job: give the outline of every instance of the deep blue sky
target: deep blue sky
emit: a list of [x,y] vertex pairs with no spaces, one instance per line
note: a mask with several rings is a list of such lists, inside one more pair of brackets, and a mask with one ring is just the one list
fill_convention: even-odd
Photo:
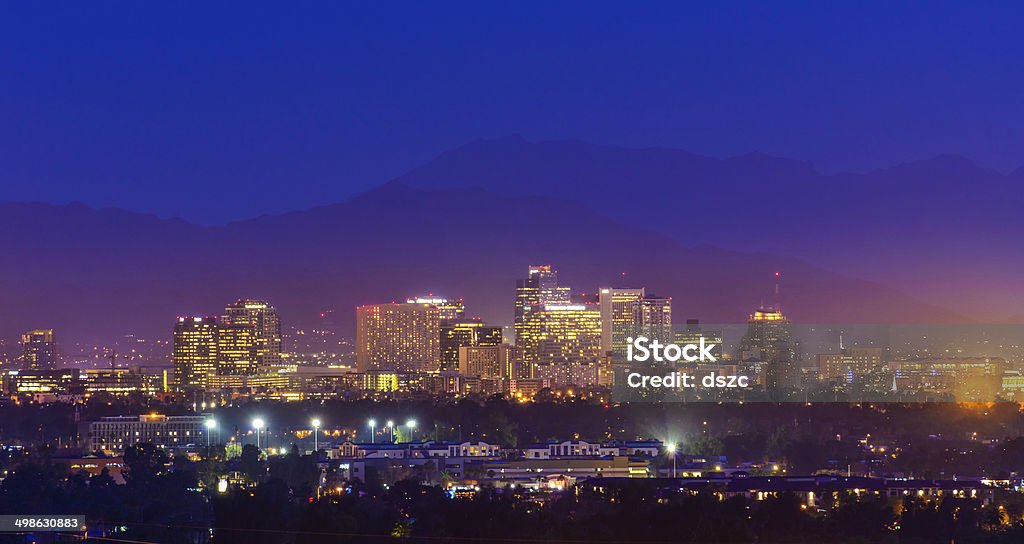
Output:
[[1024,163],[1024,47],[1020,38],[1021,5],[959,2],[869,3],[675,3],[638,8],[627,3],[555,2],[280,3],[276,5],[132,2],[6,3],[0,5],[0,200],[83,201],[92,205],[117,206],[213,223],[340,200],[412,168],[440,152],[475,139],[519,133],[532,140],[573,138],[631,146],[672,146],[724,157],[754,150],[812,161],[823,171],[864,170],[953,151],[1005,172]]

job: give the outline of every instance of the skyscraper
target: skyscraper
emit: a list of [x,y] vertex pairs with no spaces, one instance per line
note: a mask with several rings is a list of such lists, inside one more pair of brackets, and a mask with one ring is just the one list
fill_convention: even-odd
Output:
[[410,304],[431,304],[438,308],[441,322],[451,321],[465,320],[465,309],[463,299],[449,299],[430,296],[425,297],[411,297],[405,301]]
[[23,358],[23,368],[31,370],[50,370],[56,366],[56,344],[53,329],[38,329],[26,332],[21,337],[21,343]]
[[255,328],[247,324],[224,323],[217,328],[217,375],[248,375],[257,373],[259,352],[258,337]]
[[606,354],[612,354],[617,358],[625,354],[626,339],[637,335],[640,302],[643,298],[645,293],[644,289],[602,288],[599,292],[599,304],[601,313],[602,331],[601,340],[602,352]]
[[639,334],[652,339],[656,339],[664,344],[671,343],[673,337],[672,332],[672,298],[655,295],[646,295],[640,300],[639,309]]
[[631,337],[643,336],[666,344],[672,342],[672,298],[653,295],[647,295],[644,288],[631,289],[617,288],[603,288],[598,291],[602,323],[602,353],[612,355],[613,360],[621,362],[624,358],[627,339]]
[[524,336],[530,340],[529,351],[525,354],[532,367],[532,377],[548,379],[555,385],[569,385],[588,386],[597,384],[599,367],[602,358],[601,343],[601,311],[596,307],[584,305],[549,305],[528,312],[524,324]]
[[703,337],[706,343],[715,345],[710,351],[717,361],[721,361],[726,357],[723,349],[724,341],[722,330],[703,330],[698,319],[687,319],[684,329],[675,332],[673,337],[676,344],[683,346],[690,344],[699,344]]
[[176,388],[181,391],[206,388],[209,382],[209,377],[217,371],[218,351],[218,325],[216,317],[179,317],[175,325],[173,335],[173,349],[172,358]]
[[240,299],[226,306],[223,322],[226,325],[248,325],[254,330],[257,353],[256,359],[259,366],[277,365],[281,363],[282,337],[280,320],[275,308],[265,301]]
[[557,272],[548,265],[529,266],[527,279],[517,280],[514,319],[515,364],[512,379],[524,379],[532,377],[532,367],[538,352],[535,338],[527,327],[527,322],[531,314],[540,310],[547,305],[568,305],[570,301],[570,288],[558,286]]
[[764,368],[764,384],[769,390],[782,389],[791,389],[799,387],[801,382],[801,371],[796,356],[796,351],[792,334],[792,322],[777,308],[762,308],[749,315],[747,332],[741,340],[739,349],[741,361],[758,363]]
[[440,310],[432,304],[404,303],[366,305],[357,308],[357,364],[360,372],[375,371],[386,371],[403,373],[435,371],[440,369]]
[[501,326],[488,325],[478,320],[446,321],[442,320],[440,327],[440,344],[441,370],[459,370],[459,350],[463,347],[488,346],[501,345],[503,338]]

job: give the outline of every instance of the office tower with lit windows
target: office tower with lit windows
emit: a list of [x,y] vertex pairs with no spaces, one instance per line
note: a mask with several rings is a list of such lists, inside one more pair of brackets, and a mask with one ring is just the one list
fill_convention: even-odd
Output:
[[639,302],[638,330],[640,334],[651,339],[655,339],[665,344],[672,343],[672,298],[647,294]]
[[614,361],[624,362],[627,339],[642,336],[668,344],[672,339],[672,298],[646,294],[645,289],[603,288],[598,291],[602,322],[602,352],[611,355]]
[[882,365],[882,348],[854,348],[840,348],[839,353],[817,354],[817,361],[820,380],[827,382],[834,382],[842,384],[850,384],[862,382],[871,374],[880,372]]
[[465,319],[465,308],[463,299],[449,299],[430,296],[425,297],[411,297],[406,300],[407,304],[431,304],[438,308],[441,321],[445,322],[460,321]]
[[640,302],[645,294],[644,289],[602,288],[599,291],[599,305],[601,313],[602,331],[601,342],[603,354],[613,354],[614,358],[624,357],[627,338],[636,337],[640,312]]
[[217,328],[217,375],[248,375],[255,374],[259,366],[258,362],[259,354],[258,334],[252,326],[246,324],[224,323]]
[[706,344],[715,344],[710,353],[715,357],[716,361],[721,362],[726,356],[724,349],[724,338],[721,330],[706,330],[701,327],[699,320],[695,319],[687,319],[684,329],[674,332],[673,342],[678,345],[683,346],[690,344],[699,345],[702,337]]
[[38,329],[25,332],[21,337],[21,343],[23,363],[22,368],[30,370],[49,370],[55,368],[57,355],[55,335],[53,329]]
[[799,388],[801,381],[801,372],[795,342],[792,336],[792,324],[788,318],[777,308],[761,308],[749,315],[747,330],[739,345],[740,357],[743,362],[751,363],[763,369],[764,385],[770,390]]
[[382,371],[404,373],[436,371],[440,369],[440,310],[432,304],[406,303],[362,305],[357,308],[357,364],[360,372],[371,372]]
[[204,389],[208,386],[210,376],[216,373],[218,360],[218,332],[219,326],[215,317],[179,317],[174,327],[172,358],[176,388],[181,391],[199,389]]
[[461,375],[495,380],[507,378],[510,370],[510,346],[503,344],[476,346],[464,346],[459,348],[458,363],[458,370]]
[[440,352],[441,362],[440,371],[454,371],[459,370],[459,351],[461,347],[490,346],[501,345],[503,338],[501,326],[488,325],[479,320],[446,321],[442,320],[440,327]]
[[275,308],[267,302],[258,300],[239,299],[226,307],[222,321],[224,325],[243,325],[251,327],[255,332],[255,338],[257,350],[257,365],[262,367],[281,364],[282,340],[281,325],[279,317]]
[[528,312],[524,322],[523,335],[529,339],[529,350],[524,357],[531,363],[532,377],[550,380],[553,385],[560,386],[568,385],[583,386],[597,385],[598,373],[603,356],[601,348],[601,311],[592,305],[548,305]]
[[532,369],[538,349],[535,338],[527,327],[527,323],[532,314],[542,310],[546,305],[560,306],[569,305],[571,300],[569,287],[559,287],[557,272],[548,265],[529,266],[527,279],[517,280],[513,329],[515,348],[515,360],[512,379],[526,379],[532,377]]

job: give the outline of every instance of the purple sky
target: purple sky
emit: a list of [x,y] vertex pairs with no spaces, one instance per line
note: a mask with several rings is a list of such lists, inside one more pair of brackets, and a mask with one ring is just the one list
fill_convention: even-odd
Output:
[[345,199],[468,141],[518,133],[534,140],[572,138],[628,146],[672,146],[720,157],[758,151],[812,161],[823,171],[860,171],[947,152],[960,154],[1004,172],[1024,164],[1024,58],[1019,33],[1021,4],[931,2],[927,3],[668,3],[640,8],[624,3],[316,3],[261,5],[257,2],[175,5],[146,2],[4,4],[0,11],[0,200],[83,201],[215,223]]

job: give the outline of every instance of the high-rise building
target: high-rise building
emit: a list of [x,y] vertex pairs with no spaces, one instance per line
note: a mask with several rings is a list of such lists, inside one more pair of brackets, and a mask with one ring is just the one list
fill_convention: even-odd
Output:
[[721,361],[725,358],[723,334],[721,330],[706,330],[701,327],[699,320],[695,319],[687,319],[685,327],[681,330],[675,332],[673,337],[676,344],[682,346],[689,344],[699,345],[702,337],[706,343],[715,345],[710,351],[717,361]]
[[664,344],[671,343],[673,337],[672,324],[672,298],[653,295],[645,295],[640,301],[638,318],[639,334],[659,341]]
[[601,313],[602,331],[601,340],[602,352],[606,354],[613,354],[615,360],[624,356],[627,338],[635,337],[637,333],[640,310],[640,302],[644,297],[645,289],[601,288],[599,292],[599,304]]
[[463,299],[448,299],[430,296],[425,297],[412,297],[405,300],[409,304],[431,304],[438,308],[441,321],[444,322],[465,320],[465,309]]
[[533,313],[541,310],[548,305],[570,305],[570,288],[559,286],[557,272],[548,265],[529,266],[527,279],[517,280],[514,319],[515,362],[512,379],[524,379],[532,377],[532,367],[538,352],[536,341],[527,327],[527,322]]
[[181,390],[205,389],[208,385],[210,376],[216,373],[218,358],[218,325],[216,317],[179,317],[175,325],[173,335],[173,350],[172,357],[176,389]]
[[628,338],[642,336],[665,343],[670,343],[672,339],[672,318],[671,314],[672,298],[646,294],[643,288],[603,288],[598,291],[602,322],[602,349],[605,354],[612,354],[614,360],[623,359]]
[[510,370],[510,363],[509,359],[510,347],[504,344],[476,346],[464,346],[459,348],[459,361],[458,366],[459,374],[466,376],[472,376],[485,379],[500,379],[507,378]]
[[801,369],[797,360],[795,343],[792,337],[792,322],[777,308],[762,308],[749,315],[747,332],[741,340],[739,349],[741,361],[760,363],[764,369],[764,383],[769,390],[798,388],[801,383]]
[[598,308],[586,305],[548,305],[529,311],[523,324],[523,336],[529,339],[528,352],[524,354],[532,369],[532,377],[548,379],[555,385],[575,385],[588,386],[597,384],[598,372],[602,359],[601,342],[601,313]]
[[226,325],[249,325],[255,332],[255,338],[257,350],[257,363],[260,367],[281,364],[282,341],[281,324],[276,309],[267,302],[256,300],[240,299],[226,306],[223,322]]
[[459,350],[463,347],[500,345],[503,340],[502,330],[500,326],[487,325],[479,320],[443,321],[440,326],[440,351],[441,363],[440,370],[445,371],[452,371],[459,370]]
[[246,375],[255,374],[259,366],[259,338],[255,328],[247,324],[223,323],[217,329],[217,375]]
[[404,303],[406,304],[391,303],[361,306],[357,308],[357,364],[360,372],[381,371],[405,373],[435,371],[440,370],[440,310],[432,304]]
[[39,329],[26,332],[21,337],[21,343],[23,358],[23,368],[31,370],[50,370],[56,366],[56,343],[53,329]]

